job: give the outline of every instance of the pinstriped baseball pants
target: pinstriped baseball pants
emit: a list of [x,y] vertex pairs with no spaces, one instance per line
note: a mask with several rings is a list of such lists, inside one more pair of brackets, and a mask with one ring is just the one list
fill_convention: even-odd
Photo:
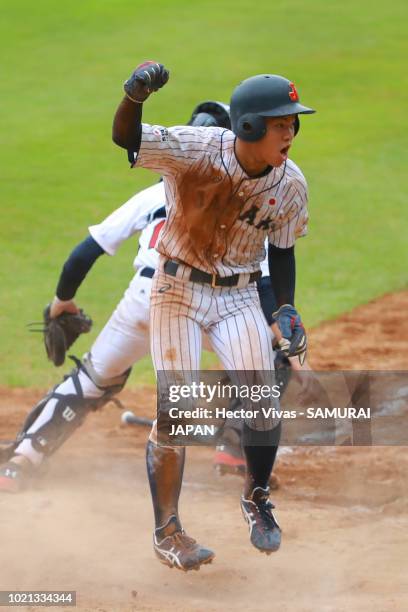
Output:
[[[186,373],[186,379],[182,382],[187,383],[189,374],[199,371],[202,345],[202,330],[206,333],[213,349],[216,353],[233,383],[241,385],[263,384],[273,386],[274,354],[272,347],[272,333],[261,309],[256,282],[241,288],[218,287],[214,288],[208,284],[194,283],[183,278],[190,270],[182,265],[181,278],[165,274],[161,265],[153,280],[150,307],[150,323],[151,353],[156,373],[181,371]],[[247,424],[253,429],[268,430],[276,425],[276,421],[267,420],[262,416],[255,420],[247,420]],[[276,407],[271,398],[269,407]]]

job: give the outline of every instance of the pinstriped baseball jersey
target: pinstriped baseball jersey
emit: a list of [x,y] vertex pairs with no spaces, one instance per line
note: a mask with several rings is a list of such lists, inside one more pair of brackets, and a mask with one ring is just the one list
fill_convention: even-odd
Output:
[[235,136],[231,131],[220,128],[203,128],[179,126],[168,128],[143,124],[141,145],[135,164],[159,172],[164,176],[167,201],[167,222],[161,234],[157,249],[164,256],[221,276],[258,270],[260,263],[265,257],[264,237],[268,236],[271,243],[280,248],[287,248],[293,245],[297,237],[305,235],[307,231],[307,183],[300,169],[290,160],[276,168],[269,168],[259,177],[249,177],[240,165],[235,155]]
[[[158,267],[159,255],[156,249],[159,236],[165,222],[165,210],[166,198],[163,180],[145,189],[133,196],[100,223],[93,225],[88,228],[90,234],[106,253],[112,256],[116,253],[121,244],[133,236],[140,232],[138,252],[133,264],[135,269],[147,266],[155,269]],[[269,276],[268,256],[261,263],[262,276]]]

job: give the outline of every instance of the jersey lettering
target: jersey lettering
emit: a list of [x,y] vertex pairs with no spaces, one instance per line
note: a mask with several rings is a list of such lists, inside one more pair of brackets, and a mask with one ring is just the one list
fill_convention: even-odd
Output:
[[255,224],[256,229],[260,229],[269,230],[271,227],[272,223],[272,219],[270,218],[266,218],[262,220],[256,225]]
[[240,220],[247,220],[247,221],[249,225],[253,225],[256,215],[259,211],[258,207],[254,205],[252,205],[252,207],[246,211],[243,212],[239,217]]
[[254,226],[258,229],[269,230],[272,225],[272,218],[270,217],[263,219],[255,225],[255,220],[256,216],[260,209],[256,205],[252,205],[252,207],[240,215],[239,219],[243,221],[247,221],[248,225]]

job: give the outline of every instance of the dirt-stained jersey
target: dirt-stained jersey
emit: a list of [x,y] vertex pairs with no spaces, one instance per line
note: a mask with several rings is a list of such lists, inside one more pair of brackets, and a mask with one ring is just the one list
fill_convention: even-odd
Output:
[[[158,265],[159,255],[156,248],[160,234],[165,222],[165,196],[164,183],[160,182],[136,194],[101,222],[88,228],[91,235],[94,239],[104,250],[108,255],[115,255],[118,249],[123,242],[140,232],[138,252],[133,264],[136,269],[147,266],[156,269]],[[269,276],[268,256],[267,255],[260,265],[263,276]],[[267,248],[267,240],[264,247]]]
[[262,176],[249,177],[239,164],[234,151],[235,136],[231,131],[220,128],[203,128],[180,126],[168,128],[143,124],[141,145],[135,164],[161,173],[164,177],[167,201],[167,219],[156,248],[164,256],[221,276],[228,276],[235,273],[256,271],[265,256],[265,235],[276,247],[287,248],[293,245],[297,237],[305,235],[307,230],[307,183],[300,169],[290,160],[276,168],[269,168]]

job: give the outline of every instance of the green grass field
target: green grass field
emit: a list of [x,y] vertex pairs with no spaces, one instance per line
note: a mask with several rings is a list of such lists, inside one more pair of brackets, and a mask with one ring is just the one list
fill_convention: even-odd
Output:
[[[1,285],[2,291],[0,384],[43,387],[55,383],[60,375],[45,359],[40,336],[26,332],[26,322],[40,319],[43,306],[52,298],[61,266],[73,246],[85,237],[88,225],[98,222],[135,192],[157,178],[145,171],[129,171],[125,153],[111,143],[112,115],[122,95],[122,83],[139,61],[152,58],[163,61],[171,70],[170,85],[149,100],[144,113],[145,120],[168,125],[185,122],[196,103],[208,97],[228,101],[232,89],[242,78],[265,71],[286,75],[296,82],[302,101],[318,110],[318,114],[303,119],[300,135],[291,154],[310,182],[310,235],[297,246],[298,278],[297,303],[307,326],[315,325],[375,296],[407,286],[406,236],[408,228],[406,197],[407,130],[406,1],[398,0],[386,4],[347,0],[274,1],[262,0],[255,5],[243,1],[87,0],[57,4],[48,0],[3,0],[0,39],[2,56],[1,171]],[[75,347],[78,355],[86,350],[115,305],[131,276],[136,241],[125,245],[115,258],[102,257],[78,293],[77,301],[95,319],[95,333],[80,340]],[[148,359],[136,367],[130,383],[153,380]]]

